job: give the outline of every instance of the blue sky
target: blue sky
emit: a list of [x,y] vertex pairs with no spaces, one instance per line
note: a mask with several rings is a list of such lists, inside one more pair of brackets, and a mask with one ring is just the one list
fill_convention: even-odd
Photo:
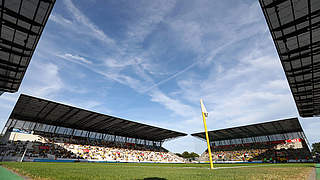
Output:
[[[209,130],[224,128],[298,116],[296,107],[263,15],[257,0],[233,0],[223,1],[215,0],[179,1],[171,0],[133,1],[111,0],[106,1],[86,0],[59,0],[55,5],[18,93],[6,93],[0,96],[0,128],[2,129],[20,93],[24,93],[131,120],[187,133],[191,133],[203,131],[199,101],[202,97],[209,113],[207,122]],[[189,136],[166,142],[163,146],[174,152],[193,151],[201,154],[205,149],[206,143],[193,137]],[[299,118],[310,142],[319,141],[320,133],[316,128],[320,126],[319,118]]]

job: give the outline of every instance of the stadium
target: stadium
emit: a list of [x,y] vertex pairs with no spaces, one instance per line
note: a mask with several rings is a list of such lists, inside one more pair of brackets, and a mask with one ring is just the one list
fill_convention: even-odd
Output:
[[[310,128],[306,128],[307,118],[314,118],[317,122],[320,114],[319,67],[320,0],[260,0],[256,2],[265,19],[282,66],[297,112],[297,116],[289,116],[275,120],[265,118],[261,120],[239,122],[237,126],[231,125],[225,121],[219,123],[221,117],[229,120],[229,115],[221,116],[214,117],[215,113],[208,113],[201,98],[201,107],[204,131],[192,131],[183,125],[192,122],[193,129],[199,129],[197,125],[201,122],[201,112],[198,123],[176,119],[189,119],[194,109],[186,107],[179,116],[169,115],[163,117],[171,119],[166,126],[161,127],[159,117],[167,111],[154,109],[152,104],[143,107],[142,114],[151,119],[147,122],[159,122],[157,126],[147,123],[145,119],[133,112],[137,106],[141,106],[143,99],[136,98],[148,93],[152,102],[162,102],[166,99],[165,105],[175,110],[181,101],[164,96],[158,87],[197,66],[196,62],[166,79],[155,83],[150,80],[154,71],[145,72],[149,64],[141,64],[142,59],[136,58],[133,63],[129,60],[123,64],[106,58],[105,63],[96,66],[107,66],[117,70],[105,72],[89,67],[95,63],[86,57],[58,51],[53,55],[52,51],[57,49],[44,50],[40,48],[53,46],[49,43],[41,44],[41,39],[47,42],[60,34],[65,35],[62,39],[74,37],[92,52],[92,60],[100,44],[110,48],[119,45],[112,40],[75,6],[71,0],[65,0],[62,5],[54,0],[1,0],[0,66],[0,101],[7,100],[11,102],[10,107],[0,106],[3,109],[10,109],[9,115],[3,125],[0,140],[0,179],[153,179],[157,180],[174,179],[297,179],[316,180],[320,179],[319,153],[316,148],[319,137],[312,137],[312,146],[308,140]],[[86,108],[80,103],[69,104],[62,100],[57,102],[62,92],[71,98],[81,90],[81,84],[73,89],[69,85],[66,91],[59,90],[57,98],[50,98],[56,87],[51,85],[61,86],[61,82],[54,84],[59,75],[45,81],[45,71],[55,75],[61,70],[53,70],[56,66],[49,64],[50,69],[45,69],[45,63],[39,65],[42,73],[34,75],[42,81],[32,81],[32,85],[48,92],[47,96],[37,92],[37,88],[25,88],[23,82],[30,81],[28,76],[23,80],[26,73],[35,72],[31,59],[45,59],[49,54],[51,58],[63,58],[78,65],[87,74],[71,73],[64,76],[69,84],[75,82],[69,76],[81,77],[89,81],[89,88],[98,87],[83,97],[85,104],[90,104],[90,98],[104,94],[105,99],[117,101],[119,111],[127,102],[133,117],[142,121],[116,117],[122,113],[100,113],[101,109],[94,110],[98,105]],[[117,89],[112,93],[103,93],[105,89],[90,76],[88,70],[108,78],[112,78],[119,84],[125,84],[134,89],[134,82],[144,90],[137,88],[138,95],[133,95],[117,84],[113,83],[106,89]],[[176,144],[182,148],[192,146],[190,139],[198,140],[197,148],[201,149],[199,157],[188,158],[165,147],[166,143]],[[148,89],[136,79],[130,76],[128,71],[123,74],[117,74],[133,64],[137,64],[133,71],[141,73],[146,82],[152,82]],[[161,19],[159,25],[151,31],[165,29],[160,15],[152,11],[152,15],[157,14],[156,18],[139,24],[145,24]],[[104,31],[111,30],[116,38],[123,30],[117,22],[114,27],[109,27]],[[53,23],[70,28],[74,33],[56,30]],[[74,20],[61,15],[63,8],[69,8],[69,15],[74,15]],[[145,42],[136,47],[125,40],[124,47],[133,46],[136,50],[149,43]],[[122,51],[122,46],[114,51],[119,54],[131,53],[131,49]],[[139,40],[138,35],[131,32],[128,39]],[[93,39],[101,41],[91,48]],[[255,111],[246,111],[235,114],[249,114]],[[174,91],[169,93],[172,97],[180,92]],[[46,29],[55,33],[46,35]],[[202,150],[202,146],[206,141],[208,146]],[[317,132],[319,127],[315,126],[311,129]],[[69,68],[70,64],[63,64],[62,67]],[[214,123],[207,117],[212,117],[216,119]],[[50,84],[42,89],[41,84]],[[158,93],[163,99],[153,96]],[[97,8],[96,12],[106,11]],[[285,105],[291,103],[287,99]],[[70,42],[63,41],[62,45]],[[179,126],[173,125],[178,121]]]

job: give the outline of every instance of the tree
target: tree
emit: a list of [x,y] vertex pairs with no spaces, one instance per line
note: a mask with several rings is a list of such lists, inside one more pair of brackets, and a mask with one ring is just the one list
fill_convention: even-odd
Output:
[[313,154],[317,153],[320,154],[320,142],[316,143],[313,143],[312,146],[312,152]]
[[190,156],[194,158],[196,157],[200,157],[199,156],[197,153],[193,152],[192,153],[191,151]]
[[176,155],[180,157],[184,157],[179,153],[175,153],[175,155]]
[[199,156],[197,153],[193,152],[190,153],[186,151],[182,153],[181,156],[182,157],[186,159],[190,159],[195,160],[196,157],[200,157]]
[[185,158],[190,158],[190,154],[186,151],[182,153],[182,157]]

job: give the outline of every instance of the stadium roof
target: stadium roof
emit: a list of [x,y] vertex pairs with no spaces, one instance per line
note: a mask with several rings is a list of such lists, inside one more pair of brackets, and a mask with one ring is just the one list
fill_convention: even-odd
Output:
[[17,92],[28,66],[34,51],[53,7],[55,0],[1,0],[0,3],[1,12],[0,33],[0,91],[11,92]]
[[259,0],[277,50],[294,98],[299,112],[300,116],[305,117],[320,116],[320,0]]
[[[289,118],[291,119],[280,120],[263,123],[249,125],[230,128],[218,130],[210,131],[208,132],[210,141],[217,141],[226,140],[237,139],[255,137],[261,136],[265,136],[277,134],[281,134],[297,132],[303,132],[302,128],[297,118]],[[205,135],[204,131],[199,133],[195,133],[190,135],[195,136],[204,139],[205,139]]]
[[173,131],[148,125],[127,120],[120,118],[102,114],[78,108],[43,99],[21,94],[9,118],[14,119],[40,123],[57,126],[102,133],[120,136],[127,137],[150,140],[153,141],[162,141],[168,139],[186,135],[188,134]]

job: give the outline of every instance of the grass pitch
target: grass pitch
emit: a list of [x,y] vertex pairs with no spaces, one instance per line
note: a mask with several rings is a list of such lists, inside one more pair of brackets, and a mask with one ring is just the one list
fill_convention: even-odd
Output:
[[15,162],[1,162],[2,166],[13,170],[19,174],[25,175],[35,179],[80,180],[87,180],[118,179],[125,180],[123,179],[149,180],[153,179],[158,180],[181,179],[185,180],[190,179],[202,179],[225,180],[229,179],[240,180],[248,180],[264,179],[269,180],[273,179],[278,180],[299,180],[308,179],[309,175],[315,164],[214,164],[215,170],[210,170],[208,164],[150,164],[128,163],[45,163],[25,162],[21,163]]

